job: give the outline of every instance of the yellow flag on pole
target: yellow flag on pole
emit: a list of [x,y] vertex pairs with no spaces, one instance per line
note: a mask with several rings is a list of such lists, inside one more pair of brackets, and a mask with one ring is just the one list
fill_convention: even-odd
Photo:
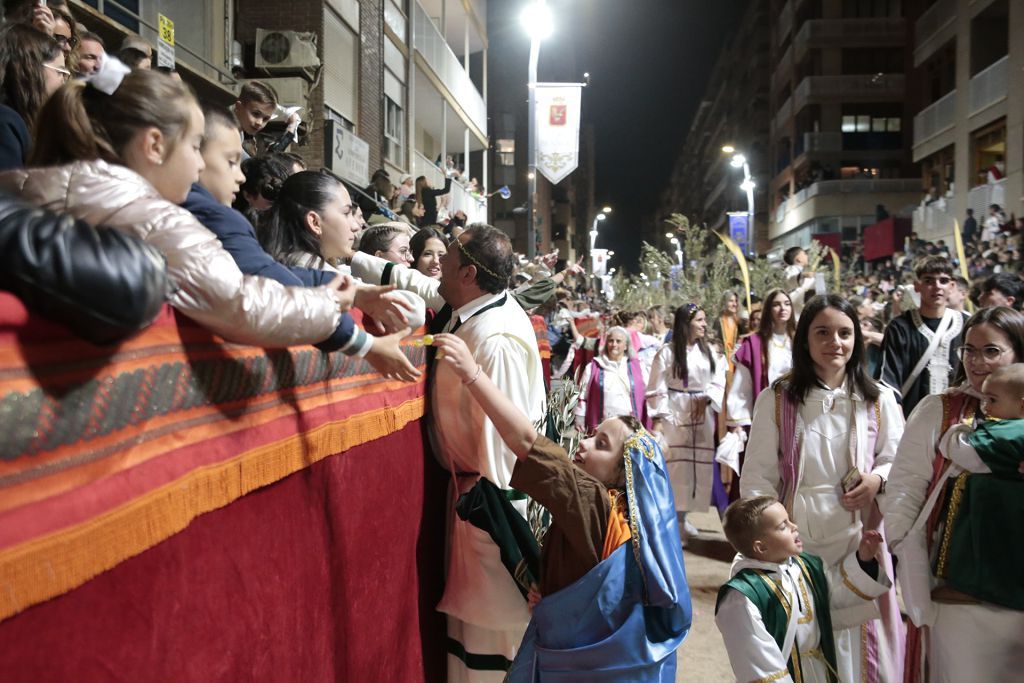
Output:
[[716,236],[718,236],[729,251],[736,259],[740,268],[746,295],[746,306],[748,313],[751,309],[750,280],[747,262],[745,256],[739,246],[729,237],[723,235],[715,231]]
[[[954,218],[954,242],[959,264],[961,274],[964,279],[970,282],[968,267],[963,241],[958,220]],[[974,313],[974,304],[968,297],[965,302],[969,312]]]

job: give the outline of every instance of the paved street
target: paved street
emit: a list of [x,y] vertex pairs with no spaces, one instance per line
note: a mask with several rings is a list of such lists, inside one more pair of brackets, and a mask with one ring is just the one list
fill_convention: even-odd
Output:
[[701,537],[691,540],[684,554],[687,577],[693,605],[693,625],[678,654],[678,667],[676,680],[697,683],[727,681],[734,681],[721,637],[714,623],[714,609],[718,588],[727,579],[733,552],[725,538],[716,512],[692,514],[689,519],[701,530]]

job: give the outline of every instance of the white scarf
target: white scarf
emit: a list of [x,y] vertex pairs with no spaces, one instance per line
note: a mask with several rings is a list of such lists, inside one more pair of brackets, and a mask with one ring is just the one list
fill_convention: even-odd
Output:
[[944,392],[949,386],[950,365],[949,360],[950,346],[953,340],[959,336],[963,327],[963,316],[957,311],[947,308],[937,330],[933,332],[924,322],[919,309],[912,309],[911,314],[913,323],[917,329],[928,341],[931,346],[937,333],[942,334],[927,363],[929,374],[929,394],[938,394]]

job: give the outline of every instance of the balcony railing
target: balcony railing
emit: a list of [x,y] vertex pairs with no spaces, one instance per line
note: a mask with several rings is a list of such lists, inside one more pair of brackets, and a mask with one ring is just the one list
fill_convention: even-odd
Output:
[[804,78],[794,92],[794,111],[799,112],[802,107],[811,102],[842,102],[887,100],[903,98],[905,91],[905,76],[901,74],[878,74],[868,75],[810,76]]
[[993,204],[997,204],[1001,207],[1006,207],[1006,180],[1005,178],[995,182],[978,186],[971,188],[968,192],[968,198],[967,207],[973,209],[976,217],[984,217],[988,215],[989,207]]
[[487,113],[486,104],[464,68],[419,2],[412,2],[411,6],[413,29],[413,46],[449,91],[456,102],[465,112],[474,125],[485,135],[487,134]]
[[913,212],[912,229],[917,233],[919,238],[929,241],[934,241],[951,238],[955,228],[955,219],[952,213],[952,202],[943,199],[930,205],[917,207]]
[[943,28],[955,21],[957,14],[957,0],[938,0],[919,17],[915,25],[915,46],[922,46]]
[[779,59],[771,76],[771,87],[776,88],[781,86],[789,75],[793,65],[793,46],[791,43]]
[[914,117],[913,130],[913,146],[919,145],[953,126],[955,117],[955,107],[956,91],[953,90],[920,112]]
[[[452,180],[450,194],[439,197],[439,203],[444,201],[447,196],[447,210],[451,214],[458,210],[462,210],[467,216],[467,224],[478,222],[487,222],[487,199],[483,197],[478,198],[471,195],[467,189],[457,180]],[[418,151],[413,154],[413,173],[414,177],[426,176],[434,188],[443,188],[445,181],[445,176],[440,168]]]
[[862,19],[850,18],[848,19],[815,19],[804,22],[793,41],[795,60],[799,62],[805,56],[807,49],[833,46],[840,44],[844,46],[861,46],[865,47],[898,44],[905,38],[905,24],[903,18],[866,18]]
[[803,134],[803,150],[805,153],[810,152],[835,152],[842,151],[843,147],[843,136],[841,132],[833,131],[828,131],[824,132],[808,132]]
[[871,194],[919,193],[921,189],[921,179],[850,179],[848,180],[827,180],[815,182],[796,193],[780,204],[776,211],[776,222],[781,223],[784,219],[785,215],[813,197],[848,193]]
[[969,86],[969,111],[971,115],[1006,98],[1008,91],[1009,57],[1008,54],[971,78]]
[[776,131],[781,130],[788,119],[792,116],[793,110],[793,98],[789,97],[779,108],[774,119],[773,124]]

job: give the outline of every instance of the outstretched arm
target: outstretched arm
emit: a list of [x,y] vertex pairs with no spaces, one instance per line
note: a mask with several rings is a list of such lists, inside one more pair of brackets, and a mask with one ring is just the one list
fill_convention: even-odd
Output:
[[443,352],[443,358],[438,358],[442,362],[449,363],[496,428],[506,444],[520,460],[525,459],[536,441],[538,434],[528,417],[506,396],[497,388],[476,362],[464,341],[456,335],[448,334],[440,334],[433,337],[433,345]]

